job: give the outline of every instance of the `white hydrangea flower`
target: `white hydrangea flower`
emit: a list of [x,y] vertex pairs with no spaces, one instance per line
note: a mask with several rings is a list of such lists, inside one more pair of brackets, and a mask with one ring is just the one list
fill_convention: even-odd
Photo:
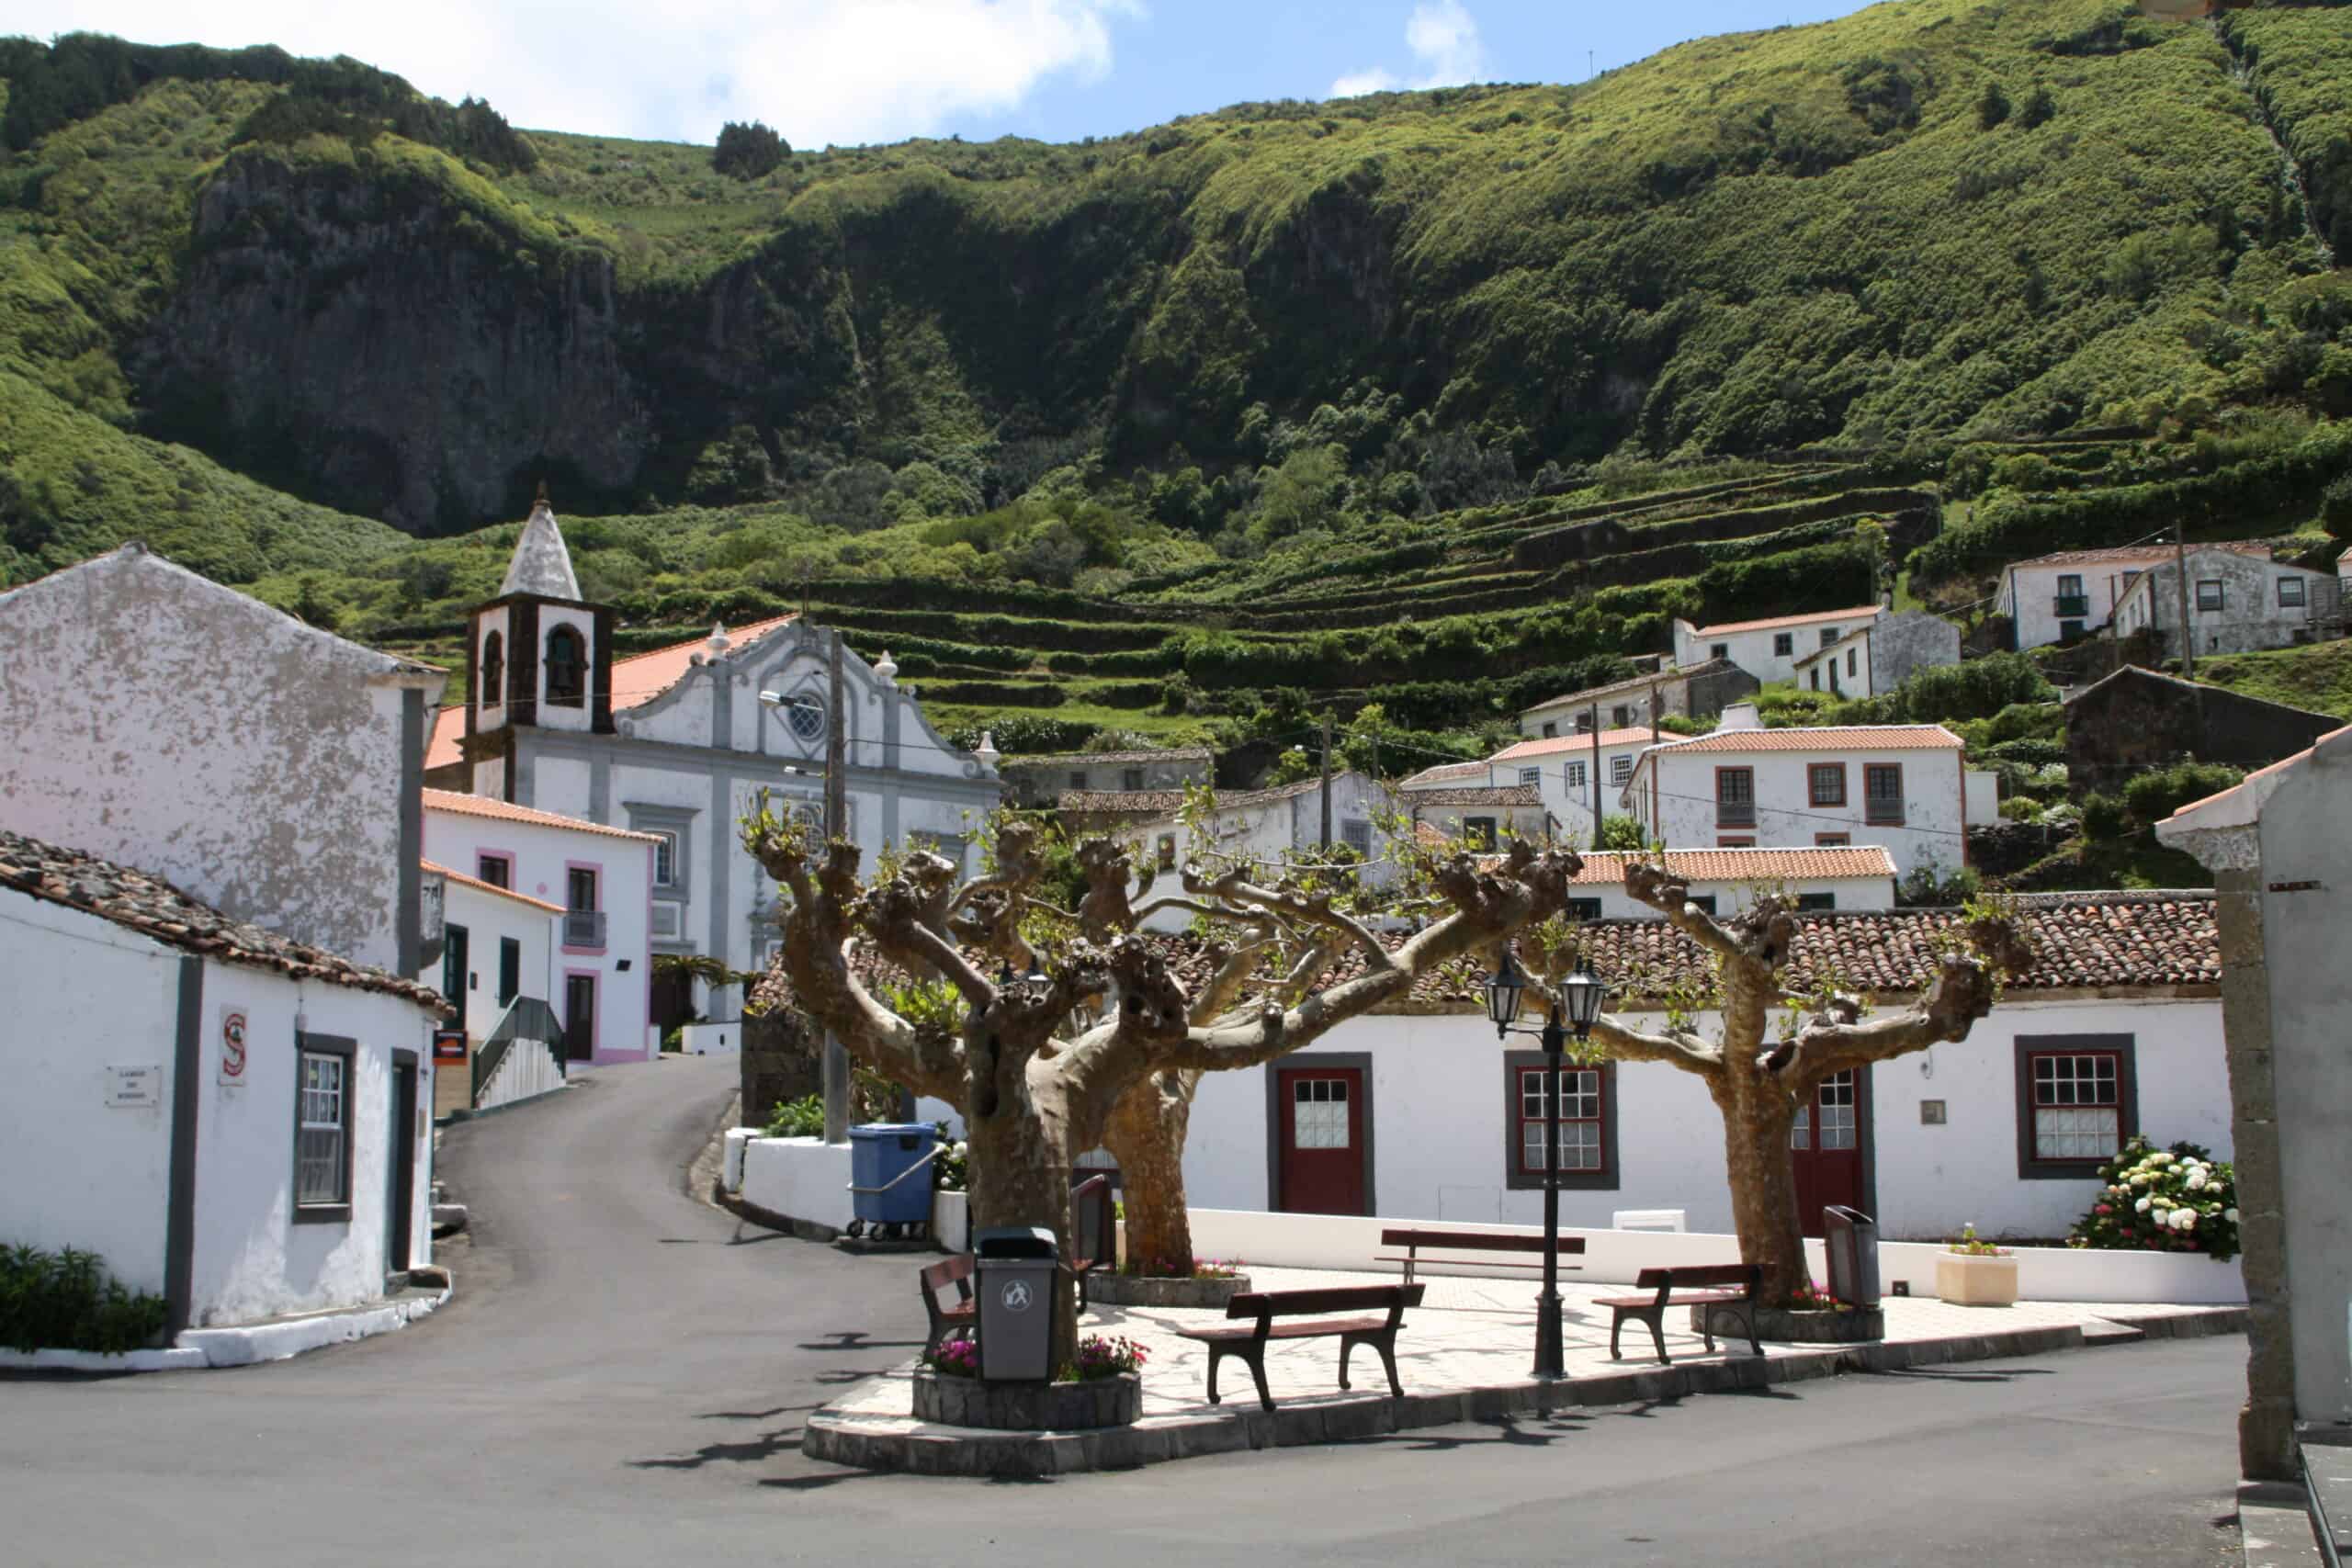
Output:
[[2233,1207],[2224,1211],[2223,1217],[2229,1224],[2235,1224],[2239,1222],[2239,1212],[2236,1208]]
[[2192,1168],[2187,1179],[2186,1184],[2190,1190],[2199,1190],[2206,1187],[2208,1179],[2204,1170],[2200,1168]]
[[2135,1211],[2143,1213],[2148,1212],[2151,1206],[2151,1199],[2143,1196],[2137,1200],[2135,1206]]
[[2174,1210],[2171,1219],[2174,1228],[2185,1232],[2194,1228],[2198,1216],[2195,1211],[2188,1208],[2182,1208]]

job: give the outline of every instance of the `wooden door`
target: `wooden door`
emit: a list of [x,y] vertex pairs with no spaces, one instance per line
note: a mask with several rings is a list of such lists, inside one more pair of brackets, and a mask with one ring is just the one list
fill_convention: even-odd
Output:
[[1860,1208],[1863,1198],[1860,1139],[1866,1089],[1857,1072],[1850,1070],[1834,1075],[1818,1087],[1812,1104],[1800,1111],[1791,1135],[1792,1158],[1804,1235],[1817,1237],[1825,1234],[1824,1209],[1831,1204]]
[[567,976],[565,986],[565,1055],[571,1061],[584,1061],[593,1058],[595,1030],[596,981],[594,976],[576,975]]
[[1361,1068],[1301,1066],[1278,1070],[1279,1209],[1284,1212],[1353,1214],[1369,1213],[1365,1178],[1363,1072]]
[[413,1061],[397,1061],[393,1070],[393,1090],[390,1134],[391,1166],[387,1223],[387,1273],[403,1274],[411,1265],[411,1235],[413,1214],[416,1145],[418,1138],[417,1093],[418,1066]]

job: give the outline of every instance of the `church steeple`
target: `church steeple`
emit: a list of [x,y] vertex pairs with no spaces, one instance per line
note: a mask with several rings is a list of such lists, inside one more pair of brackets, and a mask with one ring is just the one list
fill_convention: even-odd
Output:
[[532,512],[526,524],[499,592],[501,597],[519,593],[578,602],[582,596],[566,546],[550,506],[544,480],[540,482]]

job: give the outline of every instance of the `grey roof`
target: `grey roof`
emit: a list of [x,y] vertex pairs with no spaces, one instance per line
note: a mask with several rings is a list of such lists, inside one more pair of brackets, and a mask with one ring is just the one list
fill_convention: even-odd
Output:
[[1129,750],[1128,750],[1005,755],[999,765],[1000,773],[1005,769],[1049,766],[1076,766],[1188,761],[1214,761],[1214,753],[1209,747]]
[[1417,807],[1478,806],[1503,807],[1534,807],[1542,805],[1541,794],[1534,785],[1514,785],[1425,788],[1413,792],[1412,804]]
[[582,596],[569,554],[543,487],[524,528],[499,592],[501,596],[522,593],[578,602]]
[[1441,764],[1427,768],[1397,782],[1394,787],[1401,791],[1419,793],[1463,780],[1488,774],[1491,764],[1486,759],[1455,763]]
[[1582,703],[1620,693],[1638,694],[1654,685],[1661,688],[1678,682],[1686,682],[1696,677],[1721,673],[1737,667],[1730,660],[1711,659],[1690,666],[1666,668],[1653,673],[1638,675],[1616,682],[1556,696],[1519,710],[1523,715],[1568,704]]
[[439,1015],[452,1011],[439,993],[421,984],[232,918],[185,895],[158,877],[80,852],[0,829],[0,886],[36,898],[82,911],[141,933],[163,944],[223,961],[404,998]]

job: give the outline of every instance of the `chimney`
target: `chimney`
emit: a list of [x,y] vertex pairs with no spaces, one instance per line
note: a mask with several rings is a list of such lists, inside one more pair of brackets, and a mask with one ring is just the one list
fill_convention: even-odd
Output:
[[1758,706],[1750,701],[1725,705],[1718,719],[1717,732],[1759,729],[1763,728]]

